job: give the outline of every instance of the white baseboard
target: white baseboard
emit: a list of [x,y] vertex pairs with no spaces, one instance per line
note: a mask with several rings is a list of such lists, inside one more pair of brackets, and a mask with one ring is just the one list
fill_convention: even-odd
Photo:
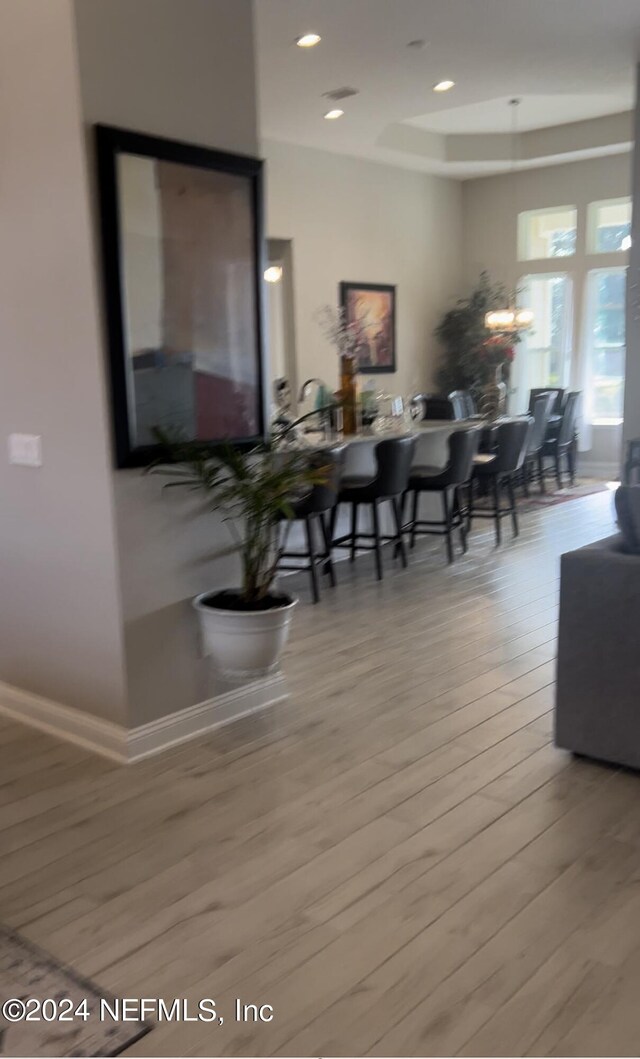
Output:
[[129,731],[127,737],[128,762],[140,760],[259,711],[287,697],[288,693],[284,677],[278,673],[255,682],[235,688],[204,702],[174,713]]
[[17,721],[31,726],[120,762],[127,760],[126,745],[126,728],[111,722],[97,718],[76,709],[58,703],[4,683],[0,683],[0,713]]
[[620,474],[620,465],[614,462],[594,461],[584,460],[579,457],[578,462],[578,473],[588,477],[601,478],[608,481],[614,481],[618,479]]
[[132,763],[161,752],[263,709],[287,697],[286,683],[281,673],[231,690],[209,700],[132,729],[90,715],[4,683],[0,682],[0,714],[82,747],[122,764]]

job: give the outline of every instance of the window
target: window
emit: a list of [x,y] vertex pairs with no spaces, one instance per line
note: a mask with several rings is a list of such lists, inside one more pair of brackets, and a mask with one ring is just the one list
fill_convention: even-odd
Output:
[[566,273],[524,276],[519,283],[519,302],[534,312],[534,326],[517,348],[514,369],[514,381],[518,394],[518,403],[525,411],[530,388],[549,386],[565,387],[569,380],[572,334],[572,280]]
[[589,273],[587,284],[587,314],[588,368],[589,404],[592,422],[603,424],[621,422],[623,417],[624,380],[625,366],[625,328],[626,268],[593,270]]
[[518,223],[518,259],[522,261],[545,259],[575,255],[576,247],[577,221],[577,209],[573,206],[546,209],[529,211],[519,214]]
[[609,253],[629,250],[631,243],[631,231],[632,207],[630,197],[590,203],[588,213],[588,252],[593,253]]

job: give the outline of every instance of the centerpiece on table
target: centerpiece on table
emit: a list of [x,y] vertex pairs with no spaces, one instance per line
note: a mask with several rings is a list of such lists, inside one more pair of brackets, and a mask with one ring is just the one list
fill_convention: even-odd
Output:
[[339,390],[336,396],[341,404],[343,415],[343,431],[346,436],[356,434],[358,430],[358,410],[359,398],[358,375],[359,370],[358,349],[360,340],[357,324],[348,324],[345,309],[335,309],[327,305],[318,312],[318,321],[326,338],[337,349],[339,357]]
[[513,363],[515,352],[513,335],[495,334],[487,338],[483,343],[478,352],[479,365],[483,370],[484,381],[478,386],[478,401],[479,411],[489,419],[494,419],[506,412],[508,389],[504,378],[505,368]]

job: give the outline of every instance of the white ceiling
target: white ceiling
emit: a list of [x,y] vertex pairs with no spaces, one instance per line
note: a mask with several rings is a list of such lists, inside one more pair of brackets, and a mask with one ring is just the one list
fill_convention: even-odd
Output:
[[[500,171],[507,167],[512,149],[509,98],[522,98],[517,121],[523,134],[520,155],[528,166],[629,149],[631,121],[619,117],[633,107],[635,67],[640,55],[640,0],[256,0],[258,64],[262,133],[264,137],[389,162],[411,168],[466,177]],[[322,94],[346,85],[357,89],[360,94],[342,103],[346,115],[335,123],[322,120],[329,104]],[[307,31],[320,32],[323,41],[314,49],[298,49],[294,38]],[[456,88],[445,94],[432,93],[432,84],[446,77],[456,81]],[[406,47],[416,38],[427,41],[422,49]]]
[[[517,109],[517,126],[520,131],[543,129],[551,124],[558,125],[614,114],[628,109],[630,104],[627,94],[619,93],[596,93],[553,95],[546,93],[528,95],[522,98]],[[497,99],[488,99],[435,112],[431,111],[413,118],[406,119],[408,123],[428,130],[445,134],[511,133],[513,113],[509,105],[512,96],[505,96]]]

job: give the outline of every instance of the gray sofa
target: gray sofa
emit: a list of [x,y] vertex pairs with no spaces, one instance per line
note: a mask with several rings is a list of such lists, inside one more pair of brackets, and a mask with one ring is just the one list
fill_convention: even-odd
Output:
[[614,536],[562,556],[557,685],[555,719],[555,741],[558,746],[586,756],[640,769],[640,555],[625,551],[622,536]]

